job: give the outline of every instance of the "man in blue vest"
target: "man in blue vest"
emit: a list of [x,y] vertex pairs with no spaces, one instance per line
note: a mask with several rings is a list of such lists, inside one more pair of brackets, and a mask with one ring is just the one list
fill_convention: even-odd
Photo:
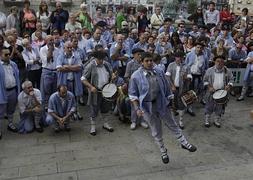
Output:
[[152,54],[146,52],[142,54],[142,67],[135,71],[131,77],[129,85],[129,97],[133,104],[134,109],[135,108],[137,116],[141,117],[142,116],[149,125],[151,130],[152,135],[157,143],[161,153],[162,160],[165,164],[169,162],[169,157],[163,141],[162,134],[162,120],[165,124],[169,129],[171,129],[180,143],[182,148],[192,152],[196,151],[198,149],[196,147],[188,142],[182,133],[181,129],[179,128],[171,114],[171,113],[167,106],[168,106],[170,99],[173,95],[169,92],[168,82],[166,79],[164,74],[158,66],[154,67],[152,59],[153,58]]

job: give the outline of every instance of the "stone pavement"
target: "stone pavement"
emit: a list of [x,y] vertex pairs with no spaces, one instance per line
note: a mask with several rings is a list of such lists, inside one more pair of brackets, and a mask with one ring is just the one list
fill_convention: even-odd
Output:
[[[166,165],[162,164],[159,152],[150,134],[150,130],[139,128],[134,131],[129,130],[129,124],[124,124],[117,120],[117,117],[110,115],[116,132],[111,133],[107,132],[102,129],[102,123],[98,128],[98,132],[97,136],[93,137],[89,135],[89,124],[87,114],[82,114],[86,116],[83,121],[71,123],[72,131],[55,134],[51,128],[47,128],[44,133],[40,134],[35,132],[31,134],[21,135],[12,133],[5,130],[3,138],[0,142],[0,180],[8,179],[17,180],[129,180],[227,180],[251,180],[253,173],[253,120],[250,119],[249,112],[253,107],[253,99],[247,99],[242,102],[236,102],[233,97],[228,106],[221,130],[212,126],[208,129],[203,127],[203,110],[201,105],[196,105],[197,113],[197,117],[193,118],[186,114],[185,121],[185,134],[193,144],[197,145],[198,151],[193,153],[183,150],[175,139],[167,129],[164,129],[164,138],[170,157],[170,163]],[[87,112],[87,107],[85,107],[83,112]]]

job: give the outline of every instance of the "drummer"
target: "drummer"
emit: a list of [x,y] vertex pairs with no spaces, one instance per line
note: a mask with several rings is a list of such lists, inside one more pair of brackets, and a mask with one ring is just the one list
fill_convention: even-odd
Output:
[[184,52],[180,51],[174,54],[175,58],[175,61],[169,64],[169,65],[167,69],[166,75],[169,81],[171,87],[174,94],[174,103],[175,107],[179,114],[179,127],[182,129],[184,129],[183,118],[186,108],[181,99],[182,94],[186,92],[188,89],[190,81],[192,78],[192,76],[190,72],[188,67],[183,63],[184,59]]
[[217,104],[213,99],[213,95],[216,90],[218,90],[222,89],[228,91],[230,90],[233,85],[232,83],[233,79],[233,76],[231,71],[225,66],[224,67],[224,62],[225,58],[222,56],[217,56],[214,58],[215,64],[215,65],[207,70],[204,76],[204,83],[207,87],[208,85],[207,98],[207,102],[205,106],[205,117],[204,126],[208,128],[210,127],[210,118],[212,113],[213,113],[215,114],[214,125],[218,128],[222,127],[221,126],[220,122],[222,113],[224,113],[225,108],[225,104]]
[[[106,101],[102,96],[102,89],[104,85],[108,84],[111,80],[112,72],[112,68],[110,64],[103,59],[105,59],[107,55],[105,49],[101,49],[103,50],[95,50],[92,54],[93,58],[94,57],[88,65],[84,67],[83,75],[82,75],[81,79],[83,84],[87,87],[88,91],[88,103],[86,104],[90,105],[90,124],[91,122],[90,134],[93,136],[97,135],[96,134],[96,123],[98,115],[100,119],[104,119],[104,123],[103,128],[109,132],[113,132],[113,128],[108,122],[107,118],[103,117],[102,117],[101,113],[107,113],[110,109],[110,102]],[[97,49],[96,46],[95,49]]]

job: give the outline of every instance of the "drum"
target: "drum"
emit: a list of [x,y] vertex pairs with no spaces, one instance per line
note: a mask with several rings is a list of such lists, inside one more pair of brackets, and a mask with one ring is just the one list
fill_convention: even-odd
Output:
[[107,84],[102,88],[102,95],[105,100],[111,101],[115,101],[117,97],[117,91],[118,93],[117,86],[115,84],[111,83]]
[[225,90],[219,90],[215,91],[213,95],[213,100],[218,104],[222,104],[220,105],[225,104],[228,102],[228,92]]
[[192,90],[189,91],[182,95],[181,99],[183,103],[186,107],[192,104],[197,100],[197,96],[195,92]]

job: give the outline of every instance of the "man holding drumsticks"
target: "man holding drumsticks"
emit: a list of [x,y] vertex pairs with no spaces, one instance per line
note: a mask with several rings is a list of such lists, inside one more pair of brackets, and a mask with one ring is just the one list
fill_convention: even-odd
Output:
[[[224,62],[225,58],[222,56],[218,56],[214,57],[215,65],[207,70],[204,77],[204,85],[208,85],[207,98],[207,102],[205,106],[205,121],[204,126],[208,128],[210,127],[210,118],[212,113],[215,113],[214,125],[218,128],[222,127],[221,126],[220,122],[222,113],[224,113],[226,103],[224,104],[219,104],[214,101],[213,97],[213,93],[218,90],[222,89],[228,91],[230,90],[233,85],[232,83],[233,79],[233,75],[231,71],[226,67],[224,66]],[[223,92],[226,93],[228,92]]]
[[96,119],[99,114],[100,118],[105,120],[104,123],[103,128],[110,132],[113,132],[113,127],[110,126],[105,117],[102,118],[101,113],[107,113],[110,109],[110,102],[106,101],[102,96],[102,88],[111,81],[112,73],[112,68],[110,64],[103,60],[106,58],[107,54],[104,48],[100,49],[100,45],[96,45],[98,46],[95,46],[95,50],[92,54],[93,58],[88,65],[84,67],[83,75],[82,75],[81,79],[83,84],[87,87],[88,91],[88,103],[86,104],[90,105],[90,119],[91,123],[90,134],[93,136],[97,135],[96,134]]

